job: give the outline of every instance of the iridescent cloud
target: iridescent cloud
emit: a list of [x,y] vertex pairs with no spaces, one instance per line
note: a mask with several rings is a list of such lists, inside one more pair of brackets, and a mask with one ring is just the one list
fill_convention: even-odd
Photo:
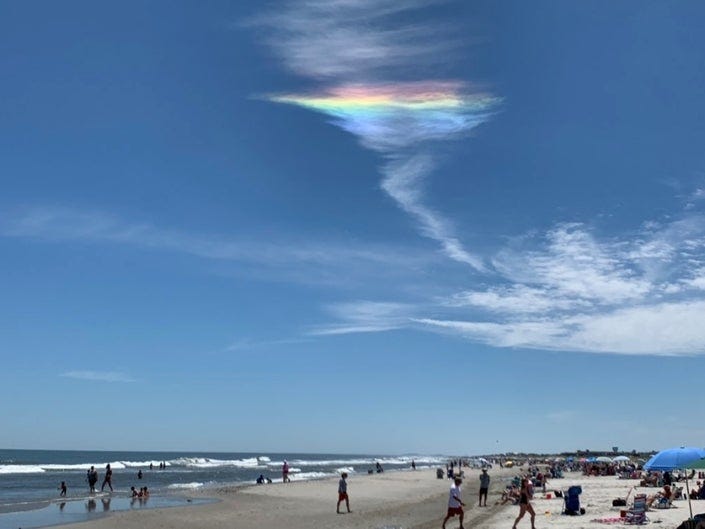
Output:
[[270,96],[271,101],[296,105],[326,114],[334,118],[333,122],[345,130],[359,137],[365,146],[383,152],[395,152],[426,141],[445,140],[467,132],[487,120],[499,102],[498,98],[485,93],[468,91],[463,83],[452,81],[429,81],[371,85],[355,84],[333,87],[320,93],[308,94],[289,94]]

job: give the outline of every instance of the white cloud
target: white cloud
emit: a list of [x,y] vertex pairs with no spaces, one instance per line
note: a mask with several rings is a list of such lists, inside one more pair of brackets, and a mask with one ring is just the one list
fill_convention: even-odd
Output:
[[576,418],[577,414],[573,411],[568,410],[566,411],[558,411],[550,412],[545,415],[545,418],[549,420],[549,421],[561,423],[565,422],[569,422]]
[[612,353],[629,355],[686,356],[705,354],[705,329],[703,325],[705,310],[705,301],[677,302],[625,308],[597,314],[583,314],[563,317],[492,322],[425,319],[416,320],[422,324],[457,334],[472,340],[499,347],[599,353]]
[[431,157],[424,155],[416,155],[402,161],[397,160],[387,163],[383,170],[385,177],[382,182],[381,186],[399,205],[402,209],[414,217],[419,223],[421,232],[426,236],[439,242],[446,255],[455,261],[467,264],[479,271],[484,271],[485,267],[481,258],[472,254],[463,248],[462,244],[453,234],[453,230],[440,214],[423,204],[423,193],[421,187],[423,180],[433,169],[433,163]]
[[[646,230],[633,240],[610,238],[600,240],[582,224],[562,225],[552,230],[533,249],[514,248],[501,251],[494,262],[504,284],[490,286],[483,290],[466,290],[443,299],[443,305],[455,310],[451,318],[417,318],[418,322],[443,332],[453,332],[471,340],[499,347],[603,353],[664,355],[705,354],[705,301],[702,294],[705,283],[703,244],[705,240],[705,225],[702,217],[691,215],[665,224],[648,224]],[[655,259],[660,262],[660,266],[652,266]]]
[[226,238],[219,235],[191,233],[161,228],[148,223],[127,222],[115,215],[104,212],[51,207],[34,207],[5,213],[0,219],[0,236],[33,239],[50,242],[68,242],[102,244],[118,244],[160,251],[185,254],[209,260],[238,263],[253,268],[253,273],[261,275],[269,271],[271,276],[290,278],[298,282],[321,282],[342,284],[345,280],[393,269],[399,274],[403,270],[412,271],[429,263],[430,259],[406,248],[397,248],[389,244],[358,244],[346,242],[332,242],[292,241],[284,236],[278,241],[271,237],[265,240]]
[[506,287],[493,287],[483,291],[464,291],[453,295],[444,303],[448,306],[453,307],[471,306],[499,313],[543,313],[558,310],[566,310],[581,307],[589,308],[592,304],[586,300],[558,292],[554,289],[538,288],[519,284]]
[[115,383],[125,383],[134,382],[135,380],[127,374],[120,372],[102,372],[83,370],[78,370],[76,371],[71,371],[61,374],[60,377],[91,381]]
[[318,327],[310,331],[311,335],[321,336],[390,331],[408,326],[410,319],[410,313],[414,310],[414,306],[400,303],[380,302],[362,300],[331,305],[327,307],[328,311],[339,322],[332,324]]
[[539,285],[548,292],[553,292],[559,297],[570,297],[601,304],[609,304],[640,299],[649,292],[652,286],[646,279],[638,275],[635,264],[623,258],[620,244],[613,242],[600,243],[580,225],[560,225],[546,235],[546,247],[538,251],[532,250],[518,252],[514,251],[501,252],[494,261],[495,268],[513,283]]
[[442,28],[431,25],[426,19],[423,23],[409,24],[402,27],[390,27],[390,18],[394,15],[401,15],[438,2],[411,0],[306,0],[289,2],[279,5],[276,11],[265,13],[251,19],[250,24],[271,29],[266,41],[288,69],[301,76],[317,79],[368,81],[406,70],[412,64],[433,66],[444,60],[452,46],[448,39],[437,38]]

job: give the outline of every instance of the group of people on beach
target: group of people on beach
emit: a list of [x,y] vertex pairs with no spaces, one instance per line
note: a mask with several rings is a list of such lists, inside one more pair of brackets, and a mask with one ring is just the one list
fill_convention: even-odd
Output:
[[133,485],[131,488],[131,498],[134,499],[147,499],[149,496],[149,491],[147,486],[141,487],[138,491]]
[[[446,529],[446,524],[450,518],[458,516],[460,524],[459,529],[463,529],[464,512],[463,508],[466,504],[462,500],[462,484],[463,480],[460,474],[453,477],[453,484],[450,489],[449,494],[447,512],[442,524],[442,529]],[[517,523],[529,512],[531,523],[531,529],[535,529],[535,518],[536,514],[530,501],[533,496],[533,486],[529,477],[523,477],[517,490],[518,500],[520,511],[513,524],[512,529],[517,529]],[[486,468],[483,468],[479,477],[480,485],[478,496],[478,506],[487,507],[487,498],[490,482],[490,477]]]
[[[98,472],[93,465],[87,471],[86,479],[89,485],[89,489],[91,493],[97,492],[96,487],[97,482],[99,478]],[[113,491],[112,482],[112,474],[113,472],[109,463],[106,466],[105,474],[103,482],[101,486],[101,492],[104,490],[107,484],[111,492]]]
[[[99,480],[99,471],[92,465],[87,471],[86,478],[89,488],[89,492],[93,494],[97,493],[97,484]],[[103,492],[106,486],[109,488],[110,492],[114,492],[112,483],[113,471],[110,464],[106,464],[103,482],[99,491]],[[141,487],[135,496],[135,487],[131,487],[132,497],[148,497],[148,492],[147,487]],[[58,487],[60,497],[67,497],[68,491],[68,486],[66,481],[62,481]],[[137,474],[137,478],[140,480],[144,477],[141,468]],[[166,469],[166,463],[159,463],[159,469]],[[153,469],[153,464],[150,463],[149,468]]]

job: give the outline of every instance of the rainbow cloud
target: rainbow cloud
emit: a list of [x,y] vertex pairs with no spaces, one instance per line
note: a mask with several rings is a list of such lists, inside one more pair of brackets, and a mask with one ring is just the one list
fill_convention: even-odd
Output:
[[360,138],[366,147],[383,152],[397,152],[410,146],[433,140],[446,140],[471,130],[488,119],[499,100],[489,94],[466,92],[462,83],[451,81],[428,81],[403,83],[366,85],[354,84],[331,88],[320,94],[271,96],[270,100],[299,106],[332,116],[336,125]]
[[445,254],[455,261],[467,264],[480,271],[485,270],[482,260],[466,251],[461,243],[453,234],[453,229],[443,217],[423,203],[420,185],[435,166],[432,156],[426,152],[418,152],[423,145],[435,141],[451,139],[467,133],[488,119],[499,103],[499,98],[484,93],[467,91],[464,84],[456,81],[426,81],[416,82],[377,84],[351,84],[330,88],[319,94],[296,95],[292,94],[270,96],[270,101],[291,104],[332,116],[334,124],[359,137],[363,146],[385,154],[388,160],[382,169],[384,176],[381,186],[402,208],[419,222],[421,234],[439,242]]
[[454,234],[455,230],[442,214],[427,206],[424,201],[423,182],[437,167],[432,145],[440,141],[462,137],[487,120],[495,111],[500,101],[497,97],[478,91],[459,81],[424,80],[401,82],[395,80],[417,72],[444,71],[454,49],[453,39],[449,38],[449,23],[431,20],[427,9],[440,0],[289,0],[274,11],[255,17],[250,24],[272,30],[266,40],[285,66],[302,77],[324,83],[322,88],[310,93],[270,95],[270,101],[298,106],[330,116],[333,124],[357,136],[362,145],[384,155],[381,188],[418,222],[419,233],[438,242],[447,257],[481,271],[485,270],[483,260],[469,253]]

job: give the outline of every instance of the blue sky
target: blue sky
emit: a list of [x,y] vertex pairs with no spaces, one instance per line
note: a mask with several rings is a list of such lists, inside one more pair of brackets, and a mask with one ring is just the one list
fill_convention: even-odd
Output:
[[600,1],[596,2],[297,0],[286,2],[157,2],[30,4],[15,2],[0,6],[0,263],[0,398],[4,404],[0,446],[7,448],[349,452],[481,453],[520,450],[643,449],[705,444],[705,414],[695,404],[705,359],[705,65],[704,7],[700,2]]

